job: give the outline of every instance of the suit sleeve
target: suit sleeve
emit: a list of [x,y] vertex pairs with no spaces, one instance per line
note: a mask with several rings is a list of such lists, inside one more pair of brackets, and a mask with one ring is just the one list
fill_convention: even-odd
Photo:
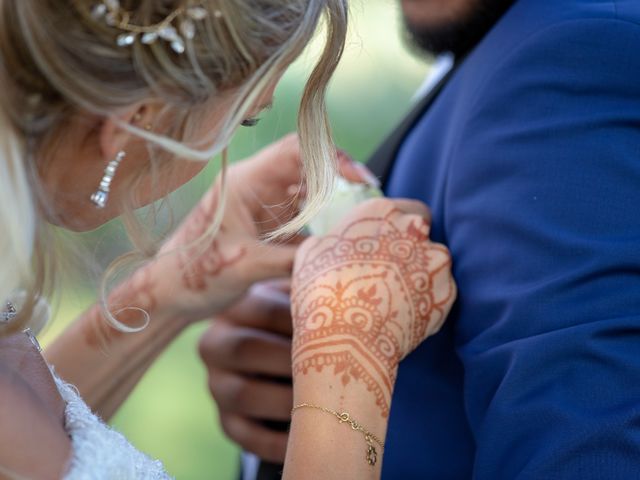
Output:
[[465,405],[477,446],[475,480],[518,479],[640,479],[640,53],[640,26],[620,21],[591,19],[558,25],[528,39],[479,83],[476,99],[469,107],[450,155],[450,180],[445,194],[447,237],[455,262],[454,271],[460,290],[456,346],[465,368]]

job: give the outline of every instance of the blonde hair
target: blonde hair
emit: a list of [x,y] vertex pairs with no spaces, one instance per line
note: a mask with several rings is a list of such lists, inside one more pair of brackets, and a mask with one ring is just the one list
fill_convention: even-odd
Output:
[[[164,41],[148,45],[137,42],[128,48],[118,47],[116,40],[121,31],[95,19],[90,12],[97,0],[0,0],[0,85],[3,90],[0,105],[0,222],[3,230],[0,247],[5,254],[0,270],[0,302],[17,289],[25,287],[32,295],[18,321],[11,322],[0,334],[10,333],[25,327],[36,297],[42,289],[48,262],[46,249],[40,247],[48,213],[37,173],[44,152],[55,147],[55,141],[73,116],[82,113],[102,118],[116,118],[119,113],[144,102],[157,100],[163,104],[162,121],[170,119],[168,130],[159,135],[126,124],[121,126],[147,141],[151,150],[174,158],[207,161],[223,150],[255,101],[302,51],[316,31],[323,14],[326,20],[326,46],[308,81],[300,106],[299,131],[308,200],[300,215],[273,233],[278,235],[297,231],[318,211],[331,188],[335,165],[335,155],[323,97],[329,80],[342,54],[346,33],[347,13],[346,0],[206,0],[200,3],[210,12],[204,20],[197,22],[197,32],[193,40],[188,40],[185,53],[178,56]],[[121,7],[133,13],[132,21],[140,25],[155,24],[184,4],[188,0],[120,0]],[[192,133],[223,93],[233,93],[234,101],[217,138],[193,139]],[[155,252],[144,242],[137,242],[147,256]],[[218,221],[214,221],[207,235],[214,234]]]

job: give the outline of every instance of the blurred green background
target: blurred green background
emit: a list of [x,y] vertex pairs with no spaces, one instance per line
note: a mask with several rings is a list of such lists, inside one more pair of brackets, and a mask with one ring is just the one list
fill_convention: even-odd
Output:
[[[114,419],[113,424],[139,448],[153,457],[161,459],[171,474],[180,479],[237,480],[239,451],[224,435],[219,428],[216,411],[208,393],[205,372],[197,357],[196,346],[199,337],[206,327],[204,323],[191,328],[173,343],[152,368]],[[402,41],[400,17],[396,0],[357,0],[351,3],[352,20],[346,54],[332,84],[328,100],[330,115],[338,145],[359,160],[365,160],[410,106],[412,94],[422,81],[428,69],[428,62],[412,55]],[[277,90],[273,109],[264,115],[258,127],[240,130],[230,149],[230,159],[241,159],[288,132],[295,130],[296,112],[303,85],[313,63],[315,45],[290,69]],[[94,300],[95,293],[86,267],[76,269],[65,282],[55,320],[44,334],[42,340],[45,345]],[[118,221],[78,240],[89,245],[88,251],[103,264],[128,248]],[[218,162],[214,161],[204,172],[173,196],[172,205],[178,213],[193,205],[210,184]]]

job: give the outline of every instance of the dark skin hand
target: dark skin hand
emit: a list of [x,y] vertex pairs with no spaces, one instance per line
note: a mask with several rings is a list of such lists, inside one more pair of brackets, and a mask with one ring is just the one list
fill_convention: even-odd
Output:
[[227,436],[247,451],[254,453],[265,460],[277,463],[284,462],[288,433],[267,427],[264,422],[289,422],[293,395],[291,384],[291,343],[292,325],[288,281],[272,281],[256,285],[243,299],[222,315],[217,317],[202,338],[200,344],[200,354],[208,369],[210,391],[218,406],[221,424]]

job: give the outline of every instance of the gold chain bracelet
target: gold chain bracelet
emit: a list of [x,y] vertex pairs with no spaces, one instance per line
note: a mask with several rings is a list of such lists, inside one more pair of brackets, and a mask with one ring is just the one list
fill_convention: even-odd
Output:
[[302,403],[294,407],[291,412],[292,417],[298,409],[306,408],[315,409],[333,415],[338,419],[340,424],[344,423],[348,423],[353,430],[361,432],[364,436],[367,445],[366,460],[369,465],[373,466],[377,463],[378,455],[377,451],[373,442],[375,441],[380,447],[382,449],[384,449],[384,443],[375,435],[367,430],[352,418],[349,413],[345,412],[340,413],[331,409],[307,403]]

